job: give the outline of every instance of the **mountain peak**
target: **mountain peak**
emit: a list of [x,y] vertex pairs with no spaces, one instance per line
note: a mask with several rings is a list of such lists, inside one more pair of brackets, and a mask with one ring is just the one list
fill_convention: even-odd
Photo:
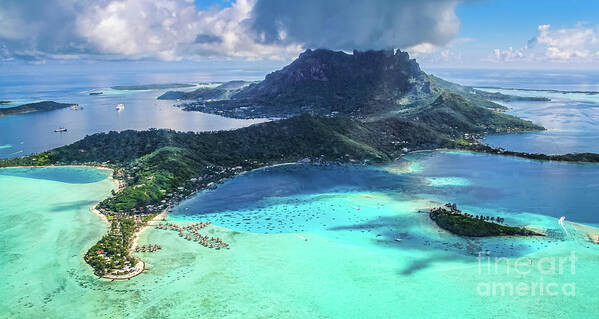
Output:
[[233,100],[244,100],[267,107],[295,107],[324,113],[335,112],[358,114],[367,108],[371,111],[395,106],[398,101],[411,94],[417,94],[422,91],[427,95],[431,90],[430,81],[414,59],[410,59],[408,53],[397,50],[383,50],[355,51],[351,54],[345,52],[322,49],[308,49],[289,65],[266,76],[265,80],[249,87],[233,96]]

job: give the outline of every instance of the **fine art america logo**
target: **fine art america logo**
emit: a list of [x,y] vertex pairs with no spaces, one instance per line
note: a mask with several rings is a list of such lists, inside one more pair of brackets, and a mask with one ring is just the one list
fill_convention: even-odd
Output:
[[[575,296],[575,283],[564,279],[576,274],[575,264],[578,259],[572,250],[569,256],[547,257],[533,260],[527,257],[522,257],[515,259],[511,259],[500,257],[482,257],[482,253],[479,253],[478,260],[478,269],[479,275],[489,277],[489,281],[479,282],[476,289],[479,296],[553,296],[561,295],[564,296]],[[503,282],[500,278],[507,278]],[[492,280],[497,277],[499,280]]]

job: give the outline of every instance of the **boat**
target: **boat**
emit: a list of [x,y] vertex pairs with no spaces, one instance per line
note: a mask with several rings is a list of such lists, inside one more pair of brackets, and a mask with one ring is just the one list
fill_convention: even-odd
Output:
[[[302,236],[298,235],[297,236],[297,237],[305,241],[308,241],[308,239]],[[227,243],[226,245],[228,245]]]
[[124,109],[124,104],[119,104],[114,108],[119,111],[125,110]]
[[395,238],[395,241],[399,242],[403,239],[400,238]]
[[60,129],[55,129],[54,132],[65,132],[68,130],[65,128],[58,128]]

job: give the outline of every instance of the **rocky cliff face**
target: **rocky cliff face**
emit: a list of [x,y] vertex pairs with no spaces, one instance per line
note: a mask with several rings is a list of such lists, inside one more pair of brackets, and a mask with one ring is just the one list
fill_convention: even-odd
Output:
[[284,68],[267,75],[264,81],[250,86],[233,96],[233,100],[245,100],[266,106],[286,106],[293,105],[315,109],[348,113],[364,108],[378,107],[383,108],[404,103],[409,100],[430,94],[433,90],[431,82],[428,77],[419,67],[415,60],[409,58],[407,52],[395,51],[369,51],[363,52],[355,51],[351,54],[327,50],[307,50],[292,63]]
[[488,93],[442,80],[428,75],[421,70],[417,62],[403,51],[354,51],[352,55],[344,52],[320,49],[304,51],[297,59],[287,66],[266,76],[265,80],[258,83],[226,86],[179,94],[181,100],[194,99],[198,101],[181,105],[185,110],[211,113],[240,118],[258,118],[262,117],[287,118],[305,113],[328,116],[346,116],[367,121],[378,121],[392,118],[401,119],[453,137],[459,137],[464,133],[507,132],[536,130],[543,128],[530,122],[493,111],[504,108],[488,99]]

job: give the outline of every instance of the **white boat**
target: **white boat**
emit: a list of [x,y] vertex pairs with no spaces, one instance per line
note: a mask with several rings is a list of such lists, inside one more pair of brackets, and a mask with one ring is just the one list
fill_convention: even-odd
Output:
[[116,106],[116,110],[120,111],[124,110],[124,104],[119,104]]
[[68,130],[65,128],[58,128],[60,129],[55,129],[54,132],[65,132]]

